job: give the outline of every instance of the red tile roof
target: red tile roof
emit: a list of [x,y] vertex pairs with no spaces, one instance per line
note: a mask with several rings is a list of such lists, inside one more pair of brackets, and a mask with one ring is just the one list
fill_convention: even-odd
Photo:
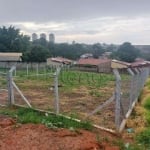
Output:
[[134,67],[139,67],[146,66],[150,66],[150,61],[146,61],[143,60],[139,61],[131,63],[131,66]]

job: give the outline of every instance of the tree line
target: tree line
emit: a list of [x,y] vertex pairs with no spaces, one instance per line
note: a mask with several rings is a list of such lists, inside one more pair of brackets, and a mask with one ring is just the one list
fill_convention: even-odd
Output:
[[132,62],[134,61],[136,57],[140,56],[139,50],[136,49],[131,43],[127,42],[126,42],[119,46],[111,44],[109,45],[103,45],[99,43],[91,44],[74,43],[70,44],[66,43],[57,43],[55,44],[47,41],[46,39],[42,38],[38,39],[34,41],[30,41],[30,37],[26,35],[24,35],[20,33],[20,29],[17,29],[13,26],[9,26],[8,28],[4,26],[0,28],[0,52],[21,52],[23,53],[22,60],[28,62],[42,62],[46,61],[46,58],[51,57],[55,57],[60,56],[71,59],[75,60],[79,58],[82,54],[89,53],[93,54],[93,58],[97,58],[100,56],[105,52],[109,51],[112,52],[111,58],[114,58],[128,62]]

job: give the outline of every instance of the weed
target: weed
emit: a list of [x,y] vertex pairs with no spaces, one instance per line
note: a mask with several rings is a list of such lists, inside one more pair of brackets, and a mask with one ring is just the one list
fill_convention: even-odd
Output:
[[117,140],[113,141],[113,144],[119,147],[120,149],[121,150],[125,150],[125,145],[123,141],[121,140]]
[[95,90],[91,90],[89,93],[91,96],[100,97],[101,95],[101,93],[99,91]]
[[144,149],[150,149],[150,128],[147,129],[138,134],[136,137],[137,142],[143,146],[144,147],[146,148]]

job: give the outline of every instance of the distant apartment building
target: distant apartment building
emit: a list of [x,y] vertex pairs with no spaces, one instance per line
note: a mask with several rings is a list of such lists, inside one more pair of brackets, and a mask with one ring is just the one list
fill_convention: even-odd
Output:
[[49,42],[54,43],[55,43],[55,35],[51,33],[49,35]]
[[38,39],[38,35],[35,33],[33,33],[32,36],[32,41],[34,41]]
[[41,33],[40,36],[40,38],[42,38],[46,40],[46,34],[45,33]]

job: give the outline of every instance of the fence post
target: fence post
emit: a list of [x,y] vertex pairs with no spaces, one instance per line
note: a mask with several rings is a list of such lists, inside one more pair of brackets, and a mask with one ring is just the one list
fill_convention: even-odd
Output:
[[8,97],[9,105],[13,105],[14,103],[14,95],[13,86],[12,81],[13,83],[13,78],[12,73],[16,68],[14,65],[9,71],[7,75],[8,85]]
[[55,107],[54,105],[55,109],[56,114],[59,114],[60,110],[59,103],[59,99],[58,86],[58,76],[60,72],[60,68],[57,68],[56,72],[54,74],[54,86],[55,100],[55,105],[54,103]]
[[120,106],[121,102],[121,79],[120,75],[118,71],[118,69],[113,69],[114,74],[116,79],[116,83],[115,94],[115,124],[118,131],[120,126],[121,120],[120,121],[121,118],[121,104]]
[[27,71],[26,69],[27,73],[27,77],[29,74],[29,67],[27,63],[26,67]]
[[39,72],[39,64],[37,62],[36,69],[36,74],[38,78]]

